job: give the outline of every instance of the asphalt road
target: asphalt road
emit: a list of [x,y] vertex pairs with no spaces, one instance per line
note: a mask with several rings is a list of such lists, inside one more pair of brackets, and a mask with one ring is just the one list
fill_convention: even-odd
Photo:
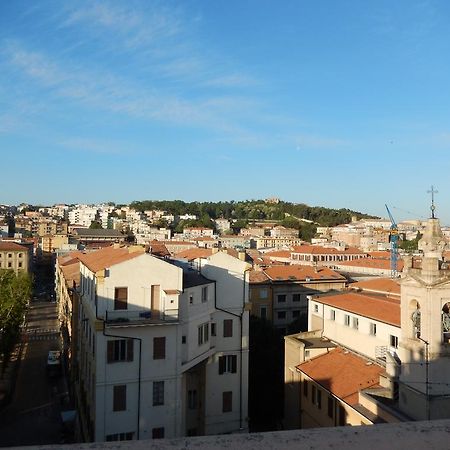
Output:
[[32,302],[27,315],[27,326],[23,337],[25,342],[12,400],[7,406],[0,411],[0,446],[16,446],[50,444],[57,444],[61,442],[62,434],[62,425],[60,416],[61,404],[65,389],[63,377],[49,378],[46,372],[46,366],[48,350],[60,350],[60,338],[56,304],[45,300]]

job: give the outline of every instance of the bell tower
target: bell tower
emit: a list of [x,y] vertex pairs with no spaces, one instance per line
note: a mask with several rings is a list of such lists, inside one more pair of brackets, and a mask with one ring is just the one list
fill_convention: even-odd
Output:
[[434,199],[434,192],[432,188],[432,216],[427,222],[424,233],[419,242],[419,249],[422,253],[422,258],[405,257],[401,284],[401,336],[398,355],[401,361],[401,370],[399,380],[399,405],[401,410],[416,420],[426,420],[450,417],[450,269],[443,256],[446,243],[438,220],[435,216]]

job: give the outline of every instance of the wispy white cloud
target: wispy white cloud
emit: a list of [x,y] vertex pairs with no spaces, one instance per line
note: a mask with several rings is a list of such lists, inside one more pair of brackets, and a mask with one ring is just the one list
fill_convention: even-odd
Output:
[[90,71],[75,66],[71,67],[67,65],[63,66],[51,60],[43,54],[26,50],[17,43],[4,43],[3,52],[10,65],[14,67],[19,73],[46,88],[53,96],[70,100],[80,104],[101,110],[130,116],[148,120],[157,120],[186,125],[206,126],[218,129],[227,129],[232,125],[228,115],[233,111],[237,112],[252,104],[244,99],[222,98],[212,98],[196,101],[184,99],[176,95],[153,89],[140,85],[132,84],[127,80],[107,73]]
[[66,148],[77,151],[105,154],[129,154],[133,152],[128,143],[109,140],[101,140],[89,138],[81,138],[72,138],[60,140],[57,144]]
[[156,8],[149,3],[144,11],[127,7],[123,4],[113,4],[109,2],[90,1],[78,3],[70,9],[67,10],[67,17],[62,21],[61,26],[87,25],[92,27],[96,30],[100,29],[119,34],[122,40],[127,46],[134,47],[145,46],[159,42],[163,39],[172,37],[180,33],[182,27],[182,23],[178,16],[176,10],[169,11],[169,10],[160,6]]
[[325,136],[315,135],[302,134],[298,135],[294,138],[296,145],[296,149],[300,151],[302,150],[315,149],[329,149],[347,146],[351,143],[346,140],[338,138]]

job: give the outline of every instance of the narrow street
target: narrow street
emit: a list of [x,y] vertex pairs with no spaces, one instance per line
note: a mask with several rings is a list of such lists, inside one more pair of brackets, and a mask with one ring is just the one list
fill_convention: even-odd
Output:
[[61,442],[62,430],[62,425],[60,413],[62,403],[65,397],[65,384],[62,376],[49,379],[46,369],[48,350],[60,350],[60,337],[56,303],[49,301],[50,297],[39,301],[35,299],[31,304],[27,315],[27,325],[23,335],[24,345],[14,393],[10,403],[0,411],[0,446],[15,446],[47,444],[56,444]]

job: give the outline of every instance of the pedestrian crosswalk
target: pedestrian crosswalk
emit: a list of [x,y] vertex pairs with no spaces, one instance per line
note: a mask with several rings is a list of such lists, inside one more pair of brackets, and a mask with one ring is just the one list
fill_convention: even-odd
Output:
[[29,329],[25,330],[25,332],[23,336],[25,340],[29,341],[56,340],[59,338],[59,330],[54,328],[40,328],[38,329]]
[[39,335],[30,335],[26,336],[26,340],[31,341],[45,341],[58,340],[59,336],[58,335],[52,334],[41,335],[37,334]]

